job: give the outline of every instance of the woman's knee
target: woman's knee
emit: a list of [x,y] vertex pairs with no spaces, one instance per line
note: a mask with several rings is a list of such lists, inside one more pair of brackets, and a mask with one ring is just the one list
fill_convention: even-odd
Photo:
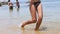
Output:
[[40,15],[39,17],[38,15],[38,19],[42,20],[43,16],[44,15]]
[[33,21],[31,22],[36,23],[37,19],[36,18],[31,20]]

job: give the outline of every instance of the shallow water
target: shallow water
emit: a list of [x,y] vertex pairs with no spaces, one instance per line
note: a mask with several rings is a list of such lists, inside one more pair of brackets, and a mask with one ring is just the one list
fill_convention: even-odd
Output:
[[60,24],[60,15],[59,17],[60,11],[60,2],[42,2],[43,12],[43,20],[41,26],[38,31],[34,31],[35,25],[36,24],[31,24],[24,27],[26,28],[19,28],[19,26],[22,22],[23,24],[23,21],[26,21],[30,19],[31,17],[29,10],[29,6],[26,6],[29,4],[21,4],[21,6],[18,10],[15,5],[13,6],[15,6],[13,10],[9,10],[9,9],[8,5],[4,5],[0,7],[0,34],[50,34],[48,33],[53,34],[60,34],[60,26],[59,28]]

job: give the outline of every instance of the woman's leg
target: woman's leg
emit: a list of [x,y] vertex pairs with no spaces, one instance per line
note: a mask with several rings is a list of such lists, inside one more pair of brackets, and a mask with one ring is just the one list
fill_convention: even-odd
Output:
[[37,8],[38,12],[38,19],[35,30],[38,30],[41,24],[43,16],[42,7],[41,3]]
[[30,7],[30,11],[32,18],[31,20],[23,23],[21,27],[23,27],[28,24],[35,23],[36,23],[37,20],[36,15],[36,11],[34,5],[31,5]]

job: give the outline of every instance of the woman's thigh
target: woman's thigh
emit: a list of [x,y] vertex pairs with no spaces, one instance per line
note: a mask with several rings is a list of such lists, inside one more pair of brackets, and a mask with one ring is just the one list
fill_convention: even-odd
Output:
[[32,18],[32,19],[36,19],[36,13],[35,6],[33,5],[30,6],[30,11]]
[[43,17],[43,13],[42,6],[40,3],[38,7],[37,6],[38,13],[38,17]]

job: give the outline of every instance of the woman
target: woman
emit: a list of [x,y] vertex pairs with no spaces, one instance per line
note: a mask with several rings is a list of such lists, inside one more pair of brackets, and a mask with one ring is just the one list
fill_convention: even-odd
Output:
[[11,1],[10,3],[10,0],[8,0],[8,5],[10,9],[13,9],[13,5]]
[[[24,27],[25,25],[32,24],[32,23],[36,23],[36,27],[35,27],[35,30],[38,30],[41,24],[42,21],[42,18],[43,18],[42,5],[41,5],[41,0],[32,0],[30,1],[30,13],[31,13],[32,19],[26,22],[25,22],[21,25],[21,27]],[[37,19],[36,12],[37,12],[38,15],[38,18]],[[37,20],[38,19],[38,20]],[[36,23],[37,22],[37,23]]]
[[16,0],[16,5],[19,9],[20,6],[18,0]]

